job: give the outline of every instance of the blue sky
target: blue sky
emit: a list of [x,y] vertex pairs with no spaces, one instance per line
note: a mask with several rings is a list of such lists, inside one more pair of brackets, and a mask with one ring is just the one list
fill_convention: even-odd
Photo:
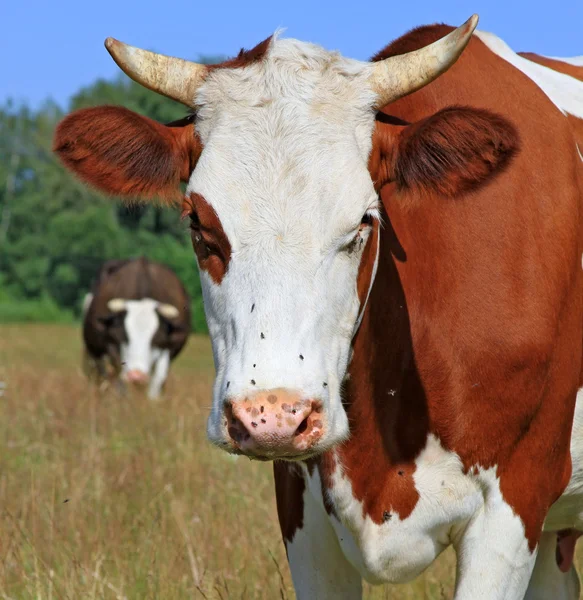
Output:
[[416,25],[437,22],[459,25],[475,12],[480,15],[479,28],[497,33],[514,49],[556,56],[583,55],[583,0],[557,0],[553,2],[514,0],[405,0],[398,1],[342,0],[241,0],[237,2],[209,0],[100,0],[94,1],[72,0],[4,0],[1,12],[2,26],[0,42],[0,103],[10,97],[17,101],[26,101],[37,107],[49,96],[66,108],[67,100],[80,86],[89,84],[98,77],[111,77],[117,73],[117,68],[103,47],[103,40],[110,35],[130,44],[185,58],[195,58],[200,54],[235,54],[242,47],[250,48],[280,27],[286,27],[286,36],[314,42],[354,58],[366,59],[393,39]]

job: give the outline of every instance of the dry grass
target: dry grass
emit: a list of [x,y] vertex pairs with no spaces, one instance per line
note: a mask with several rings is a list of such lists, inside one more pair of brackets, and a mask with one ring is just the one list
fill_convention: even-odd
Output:
[[[0,327],[0,381],[6,381],[6,391],[0,399],[0,438],[3,442],[0,466],[0,599],[74,600],[85,599],[294,599],[294,595],[277,523],[270,465],[230,457],[212,448],[204,438],[213,372],[208,339],[192,337],[187,348],[173,366],[166,400],[155,405],[138,396],[119,399],[112,395],[99,395],[88,386],[80,371],[80,339],[77,327],[24,325]],[[421,577],[410,585],[366,588],[366,599],[433,599],[452,598],[454,558],[449,550]]]

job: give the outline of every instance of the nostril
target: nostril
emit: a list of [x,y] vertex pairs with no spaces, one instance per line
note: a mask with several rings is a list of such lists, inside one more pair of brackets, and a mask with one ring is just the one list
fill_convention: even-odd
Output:
[[237,443],[243,441],[249,437],[248,433],[244,426],[241,422],[235,415],[231,404],[227,403],[225,407],[225,416],[227,420],[227,430],[229,435],[231,439]]
[[300,435],[306,431],[308,427],[308,417],[306,417],[300,424],[296,430],[294,436]]

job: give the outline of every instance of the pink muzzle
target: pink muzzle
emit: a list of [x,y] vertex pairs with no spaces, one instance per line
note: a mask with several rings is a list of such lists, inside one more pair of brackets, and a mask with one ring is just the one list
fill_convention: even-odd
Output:
[[302,399],[295,393],[289,390],[277,389],[260,392],[242,399],[234,399],[227,401],[225,409],[225,424],[231,441],[236,448],[245,454],[260,457],[292,457],[306,454],[318,441],[324,433],[324,423],[321,415],[322,407],[319,401],[308,399]]

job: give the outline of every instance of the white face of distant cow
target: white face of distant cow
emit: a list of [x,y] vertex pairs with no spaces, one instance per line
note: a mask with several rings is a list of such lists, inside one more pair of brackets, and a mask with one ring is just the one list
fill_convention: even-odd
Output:
[[204,244],[197,220],[204,226],[205,203],[213,209],[230,249],[226,271],[216,273],[201,263],[206,312],[213,345],[217,374],[208,431],[210,439],[223,447],[269,456],[282,453],[281,442],[285,440],[285,454],[291,456],[326,448],[346,437],[348,430],[347,417],[341,404],[340,387],[348,365],[350,345],[361,303],[357,291],[357,276],[362,253],[377,216],[378,199],[367,166],[374,123],[373,94],[366,85],[362,65],[306,44],[285,40],[273,43],[266,60],[244,68],[215,70],[200,91],[197,128],[204,149],[188,185],[187,198],[193,209],[195,244]]
[[175,319],[178,315],[178,310],[172,305],[160,303],[152,299],[130,300],[116,298],[109,301],[107,305],[112,317],[108,325],[109,332],[119,343],[121,366],[121,378],[131,383],[145,385],[149,380],[155,366],[159,361],[168,362],[169,350],[161,346],[166,346],[167,333],[163,330],[167,319]]
[[374,277],[379,241],[378,197],[369,166],[377,109],[427,84],[454,63],[469,40],[478,19],[474,16],[466,24],[429,46],[370,64],[347,59],[313,45],[293,40],[273,39],[214,69],[140,50],[110,39],[105,44],[123,70],[140,83],[197,109],[189,125],[164,127],[124,109],[108,107],[77,112],[58,126],[56,147],[66,165],[99,188],[118,195],[153,195],[167,192],[180,179],[189,181],[182,211],[191,218],[193,244],[201,272],[204,299],[217,373],[208,430],[209,439],[224,449],[261,458],[301,459],[324,451],[348,437],[348,419],[341,402],[341,387],[350,358],[351,344]]

